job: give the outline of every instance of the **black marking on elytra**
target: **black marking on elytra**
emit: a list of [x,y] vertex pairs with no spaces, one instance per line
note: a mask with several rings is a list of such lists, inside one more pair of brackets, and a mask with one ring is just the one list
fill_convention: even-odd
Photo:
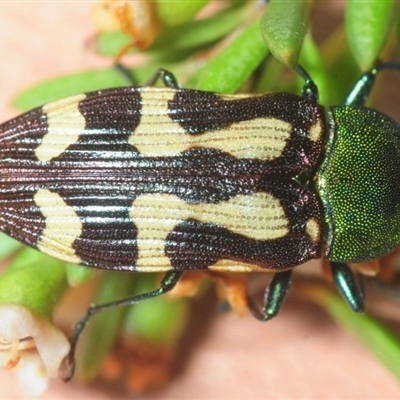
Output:
[[0,230],[35,248],[38,239],[45,228],[45,222],[39,209],[34,202],[32,188],[29,177],[31,172],[36,169],[37,162],[35,154],[35,149],[40,143],[42,137],[47,131],[47,119],[40,108],[38,108],[4,123],[0,127]]
[[[295,182],[299,160],[303,160],[301,170],[312,169],[318,163],[322,145],[321,141],[313,142],[306,137],[307,129],[314,123],[308,115],[316,106],[297,96],[290,96],[282,105],[275,96],[273,101],[264,96],[238,100],[235,107],[236,119],[255,118],[254,112],[248,117],[249,108],[255,105],[259,113],[275,115],[282,119],[285,114],[295,116],[285,118],[295,125],[301,114],[306,112],[305,122],[293,129],[292,137],[279,160],[238,159],[226,152],[208,148],[191,148],[174,157],[144,157],[129,143],[129,139],[140,121],[141,102],[139,88],[122,88],[90,93],[78,106],[86,121],[86,126],[76,143],[72,144],[59,156],[49,161],[38,161],[35,156],[35,150],[47,130],[46,118],[41,109],[34,110],[0,126],[0,229],[35,248],[44,228],[44,219],[32,198],[39,189],[46,189],[59,194],[78,215],[83,225],[82,235],[74,241],[73,246],[82,263],[100,268],[133,270],[137,259],[136,226],[129,216],[129,210],[136,198],[143,193],[164,193],[177,195],[183,201],[191,203],[216,203],[230,199],[239,194],[250,194],[258,192],[267,192],[280,199],[294,234],[300,241],[293,253],[298,255],[292,266],[299,264],[303,259],[316,257],[315,246],[304,233],[305,223],[310,216],[321,221],[318,205],[310,192],[310,203],[304,195],[309,189]],[[283,251],[291,252],[292,241],[284,251],[285,239],[263,243],[229,232],[220,227],[215,227],[211,237],[207,230],[196,231],[193,227],[191,234],[197,239],[192,241],[187,233],[181,237],[177,226],[168,243],[180,243],[174,249],[181,248],[179,257],[167,251],[175,268],[189,268],[190,263],[203,257],[204,249],[210,247],[207,238],[212,238],[214,256],[238,259],[241,250],[249,262],[282,268],[279,263],[284,259],[292,260],[289,256],[283,255]],[[180,89],[176,91],[185,101],[180,107],[188,112],[181,112],[180,123],[195,126],[194,113],[205,118],[211,112],[201,100],[206,97],[221,101],[218,96]],[[195,105],[186,103],[196,93]],[[247,251],[244,247],[255,250],[253,256]],[[272,250],[262,254],[269,246]],[[210,258],[205,267],[213,263]],[[285,104],[290,106],[284,113]],[[178,241],[176,235],[185,239]],[[206,243],[199,247],[198,241]],[[192,225],[203,229],[203,225]],[[267,110],[273,106],[273,113]],[[322,111],[316,115],[322,117]],[[195,133],[200,134],[200,127]]]
[[102,95],[102,91],[88,94],[85,100],[81,101],[78,108],[80,112],[84,117],[86,122],[85,130],[80,136],[77,142],[70,146],[68,148],[62,156],[63,159],[76,158],[75,151],[81,157],[85,159],[92,158],[95,160],[112,159],[131,159],[134,154],[132,147],[128,142],[129,137],[134,131],[140,123],[141,100],[140,93],[136,88],[129,88],[109,90],[105,91],[106,95]]
[[[289,221],[289,234],[284,237],[270,240],[255,240],[230,231],[226,228],[193,220],[181,221],[167,237],[166,253],[170,259],[175,270],[198,269],[205,269],[219,261],[226,259],[246,263],[250,263],[262,268],[277,270],[284,270],[321,256],[321,247],[319,243],[315,243],[306,233],[307,223],[311,217],[319,220],[320,216],[319,205],[316,195],[308,188],[302,187],[294,181],[274,181],[267,184],[263,189],[279,199]],[[197,235],[200,230],[203,235]]]
[[82,193],[74,191],[74,197],[71,197],[70,191],[61,189],[57,191],[64,199],[68,199],[67,203],[74,208],[82,223],[82,232],[79,238],[76,239],[73,245],[77,255],[81,257],[86,264],[106,268],[111,266],[115,269],[133,270],[138,256],[136,241],[137,234],[137,230],[128,214],[132,202],[127,193],[118,196],[109,194],[105,195],[101,194],[97,191],[89,188],[82,188]]
[[281,156],[269,162],[271,168],[287,172],[289,171],[298,172],[311,168],[316,165],[321,155],[322,138],[315,143],[308,138],[311,127],[320,121],[322,130],[325,130],[325,118],[323,109],[317,104],[295,95],[286,93],[269,94],[229,100],[225,100],[217,93],[182,89],[176,91],[174,98],[168,102],[169,106],[169,115],[172,120],[177,123],[187,132],[194,135],[199,135],[207,132],[225,129],[238,122],[260,118],[275,118],[290,123],[293,127],[292,134]]
[[[220,260],[230,260],[254,265],[258,267],[276,271],[287,269],[315,258],[319,258],[321,254],[320,246],[316,244],[306,235],[294,235],[268,240],[254,240],[216,225],[203,223],[195,220],[187,220],[179,223],[167,237],[166,252],[172,263],[174,270],[206,269]],[[202,232],[201,236],[197,232]]]
[[[36,160],[35,150],[41,142],[42,137],[46,134],[48,128],[46,115],[42,112],[42,108],[38,108],[27,113],[23,114],[0,125],[0,163],[4,160],[8,163],[18,163],[21,168],[25,165],[29,168],[31,162]],[[8,179],[14,178],[2,173],[0,178],[2,182]]]

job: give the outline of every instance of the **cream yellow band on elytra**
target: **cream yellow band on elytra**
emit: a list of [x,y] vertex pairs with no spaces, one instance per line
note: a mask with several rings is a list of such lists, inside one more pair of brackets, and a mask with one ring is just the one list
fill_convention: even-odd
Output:
[[[227,152],[238,158],[244,158],[270,160],[280,156],[290,138],[292,127],[290,123],[274,118],[258,118],[232,124],[229,128],[204,133],[200,135],[189,135],[178,123],[173,121],[168,114],[168,102],[174,98],[176,90],[168,88],[141,88],[141,116],[140,123],[128,140],[144,157],[171,157],[193,147],[201,147],[212,148]],[[229,100],[233,100],[233,94]],[[237,96],[242,98],[247,96]]]
[[43,161],[49,161],[59,156],[71,145],[77,142],[84,129],[86,124],[84,116],[80,112],[78,108],[80,102],[86,98],[86,94],[80,94],[71,97],[46,104],[42,109],[47,118],[48,132],[43,136],[42,141],[36,149],[35,154],[38,160]]
[[46,189],[39,189],[34,196],[34,202],[39,207],[41,212],[45,218],[45,228],[40,239],[37,244],[37,248],[44,253],[62,260],[73,263],[79,264],[82,260],[75,253],[72,245],[76,238],[80,236],[82,231],[82,224],[78,216],[72,208],[65,203],[61,196]]
[[321,138],[323,134],[323,125],[321,120],[319,120],[313,125],[312,125],[309,131],[309,138],[314,142],[315,142]]
[[311,218],[307,221],[306,226],[306,232],[314,243],[318,243],[320,241],[321,237],[321,227],[317,219],[313,218]]
[[283,237],[289,233],[289,222],[286,218],[284,211],[278,199],[267,193],[256,193],[251,195],[239,195],[229,200],[215,204],[190,204],[180,200],[176,195],[160,194],[142,194],[134,201],[130,210],[130,216],[138,229],[137,241],[138,245],[138,256],[137,265],[142,270],[147,267],[152,270],[162,266],[170,266],[170,261],[164,252],[166,239],[168,235],[179,222],[187,219],[192,218],[204,223],[214,224],[224,227],[234,233],[240,234],[254,240],[270,240]]

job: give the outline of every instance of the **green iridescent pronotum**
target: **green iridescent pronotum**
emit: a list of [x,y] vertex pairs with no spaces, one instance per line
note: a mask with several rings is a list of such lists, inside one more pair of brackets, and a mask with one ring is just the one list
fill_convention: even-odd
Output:
[[389,117],[373,109],[355,105],[346,105],[331,108],[332,123],[324,159],[317,176],[317,187],[323,206],[327,226],[326,231],[327,256],[330,261],[353,263],[368,261],[386,254],[397,247],[400,242],[400,184],[400,147],[399,125]]

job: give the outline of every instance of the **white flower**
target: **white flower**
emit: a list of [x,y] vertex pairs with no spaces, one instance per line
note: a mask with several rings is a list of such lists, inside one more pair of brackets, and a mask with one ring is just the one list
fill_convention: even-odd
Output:
[[39,396],[46,390],[49,377],[56,377],[59,368],[62,361],[69,351],[70,345],[66,336],[47,319],[36,315],[28,309],[22,306],[10,304],[6,305],[2,304],[0,307],[0,365],[7,369],[16,371],[20,381],[34,396]]

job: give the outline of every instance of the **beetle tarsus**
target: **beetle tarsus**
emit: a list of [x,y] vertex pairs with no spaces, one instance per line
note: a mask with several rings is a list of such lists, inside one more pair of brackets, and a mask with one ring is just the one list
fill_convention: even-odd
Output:
[[249,308],[253,315],[259,320],[263,321],[267,321],[271,319],[276,316],[279,312],[282,306],[287,294],[291,284],[291,278],[292,270],[285,271],[275,274],[271,282],[265,291],[264,300],[263,304],[264,304],[262,311],[261,311],[256,307],[251,299],[248,298]]
[[146,85],[147,86],[154,86],[158,79],[161,79],[165,86],[173,89],[177,89],[181,88],[174,74],[171,72],[165,69],[161,68],[159,68],[156,72],[149,80]]
[[347,264],[343,263],[335,262],[330,262],[333,277],[336,285],[339,291],[342,295],[353,311],[358,312],[363,312],[365,308],[364,301],[364,294],[357,282],[356,278],[350,269]]

